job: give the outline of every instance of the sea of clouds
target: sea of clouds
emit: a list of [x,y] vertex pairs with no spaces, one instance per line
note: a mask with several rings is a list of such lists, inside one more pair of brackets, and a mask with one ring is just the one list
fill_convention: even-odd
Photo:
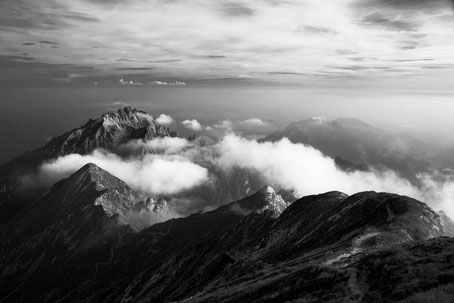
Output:
[[391,170],[377,170],[372,168],[368,171],[346,172],[339,169],[332,158],[326,156],[318,150],[306,145],[293,143],[285,138],[277,142],[260,142],[230,133],[209,145],[199,140],[191,141],[181,138],[158,138],[148,141],[136,140],[119,147],[119,153],[97,150],[89,155],[71,154],[43,163],[35,174],[24,176],[22,180],[23,186],[48,186],[70,175],[88,163],[94,163],[122,180],[142,194],[150,196],[180,194],[210,182],[215,176],[210,173],[210,167],[216,167],[228,171],[236,167],[245,169],[259,175],[261,180],[273,186],[294,191],[298,197],[332,191],[341,191],[348,194],[364,191],[379,191],[390,192],[409,196],[425,202],[436,210],[443,210],[454,219],[454,181],[450,178],[439,175],[419,174],[420,186],[414,185]]

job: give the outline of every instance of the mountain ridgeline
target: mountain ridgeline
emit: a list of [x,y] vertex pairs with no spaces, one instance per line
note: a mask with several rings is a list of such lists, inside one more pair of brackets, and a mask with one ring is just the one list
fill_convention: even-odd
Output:
[[163,126],[154,120],[152,116],[145,112],[127,107],[114,112],[110,112],[105,114],[100,118],[88,121],[86,124],[51,140],[44,148],[50,155],[64,155],[74,153],[83,154],[87,154],[98,148],[110,150],[115,149],[119,144],[127,142],[134,139],[140,139],[149,140],[158,137],[177,137],[178,133]]
[[[419,291],[454,284],[454,240],[447,238],[440,216],[423,203],[407,197],[387,193],[365,192],[349,196],[339,191],[304,197],[289,205],[268,185],[250,196],[212,211],[166,221],[137,232],[128,225],[120,224],[119,219],[124,213],[134,209],[135,194],[125,183],[92,164],[88,164],[68,178],[55,184],[48,194],[18,216],[2,230],[0,266],[3,270],[0,276],[0,299],[12,302],[168,302],[173,301],[196,302],[272,302],[308,300],[312,302],[370,302],[379,297],[389,303],[406,298]],[[393,283],[390,289],[387,279],[391,279]]]
[[[23,174],[33,172],[45,161],[73,153],[88,154],[99,148],[115,152],[118,146],[133,140],[180,136],[175,132],[159,124],[147,113],[129,107],[105,115],[52,140],[43,147],[26,153],[0,168],[0,195],[2,222],[0,229],[0,302],[334,302],[426,302],[423,298],[437,298],[437,302],[452,302],[454,296],[454,233],[454,222],[443,212],[437,213],[424,203],[411,198],[390,193],[369,191],[349,195],[336,191],[296,198],[294,193],[263,184],[254,174],[238,168],[228,173],[212,169],[213,182],[179,194],[195,201],[211,201],[216,207],[179,217],[172,216],[167,197],[145,197],[122,180],[93,163],[86,164],[51,187],[23,195],[18,190],[18,181]],[[355,120],[336,120],[331,122],[315,121],[297,123],[264,139],[273,141],[287,135],[292,141],[311,144],[334,153],[336,166],[345,171],[367,171],[370,167],[345,160],[371,164],[360,157],[354,157],[360,142],[362,151],[385,145],[391,140],[388,134]],[[405,146],[414,147],[421,143],[408,139]],[[345,150],[340,148],[340,140],[344,140]]]

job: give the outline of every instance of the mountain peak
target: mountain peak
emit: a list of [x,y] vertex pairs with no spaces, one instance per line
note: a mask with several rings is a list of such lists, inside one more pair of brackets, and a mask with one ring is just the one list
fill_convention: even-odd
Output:
[[277,217],[288,207],[288,203],[284,201],[282,197],[276,193],[274,189],[271,186],[267,185],[259,189],[256,193],[241,200],[235,202],[229,203],[213,211],[216,212],[231,212],[242,215],[247,215],[254,212],[257,213],[270,213],[272,217]]
[[104,172],[107,173],[109,173],[93,163],[87,163],[78,170],[75,174],[90,174],[90,175]]
[[[49,192],[43,197],[31,206],[30,210],[23,215],[18,217],[19,225],[24,226],[24,232],[36,230],[41,230],[51,225],[72,221],[71,226],[78,230],[81,223],[87,224],[86,228],[91,229],[86,220],[89,218],[94,225],[102,224],[96,221],[117,217],[120,224],[129,224],[129,220],[130,216],[135,209],[135,205],[140,201],[140,196],[124,182],[103,169],[92,163],[84,165],[84,166],[67,178],[60,181],[53,185]],[[130,225],[134,228],[137,226]]]
[[118,126],[122,126],[122,124],[139,127],[144,127],[151,123],[156,123],[153,118],[151,114],[136,109],[131,107],[126,107],[115,111],[108,112],[102,115],[103,122],[103,126],[106,127]]
[[58,187],[62,186],[64,188],[63,192],[65,196],[74,196],[84,192],[91,192],[96,191],[98,195],[93,204],[102,206],[105,213],[108,217],[115,215],[119,215],[120,219],[127,223],[130,213],[134,208],[135,204],[139,202],[141,198],[139,194],[129,187],[125,182],[114,176],[107,171],[92,163],[88,163],[68,178],[56,184],[54,187]]
[[332,121],[331,120],[332,125],[339,125],[344,127],[353,128],[361,130],[374,131],[372,132],[380,131],[380,130],[374,127],[359,119],[355,118],[339,118]]
[[140,139],[149,140],[156,137],[177,137],[179,134],[161,125],[148,113],[130,107],[126,107],[115,111],[108,112],[96,119],[91,119],[82,126],[74,129],[58,137],[53,138],[44,148],[50,157],[54,157],[73,153],[88,154],[99,148],[111,150],[115,149],[118,145],[134,139]]

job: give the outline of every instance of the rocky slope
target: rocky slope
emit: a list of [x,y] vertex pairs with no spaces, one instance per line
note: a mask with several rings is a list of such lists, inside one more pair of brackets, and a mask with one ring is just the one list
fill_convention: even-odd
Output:
[[[443,289],[454,282],[454,240],[442,237],[447,234],[439,216],[423,203],[407,197],[387,193],[365,192],[350,196],[337,192],[304,197],[289,205],[269,186],[265,186],[253,195],[206,213],[201,213],[156,224],[137,233],[119,220],[138,204],[134,192],[121,181],[92,165],[87,165],[69,178],[56,184],[48,195],[25,211],[2,231],[0,264],[3,269],[0,276],[0,301],[27,302],[274,302],[288,301],[327,302],[392,302],[405,299],[420,291]],[[149,206],[160,208],[161,203],[148,201]]]
[[[135,302],[162,302],[166,301],[191,302],[280,302],[284,301],[333,302],[371,302],[371,298],[389,302],[403,299],[419,291],[446,285],[453,282],[454,240],[447,238],[432,238],[446,235],[438,215],[421,202],[405,197],[384,193],[365,192],[350,196],[336,192],[321,195],[305,197],[292,204],[277,218],[258,211],[231,221],[228,228],[210,228],[196,237],[183,237],[185,244],[177,246],[174,252],[168,252],[158,257],[159,262],[151,262],[136,271],[132,278],[123,278],[119,275],[113,286],[111,279],[102,283],[104,290],[90,288],[87,292],[91,302],[101,299],[111,301],[131,300]],[[112,272],[123,272],[125,255],[119,252],[118,260],[113,267]],[[225,207],[218,211],[196,216],[198,220],[207,220],[213,214],[230,214]],[[167,237],[171,237],[172,226],[167,225]],[[240,201],[236,204],[253,204],[249,201]],[[145,247],[141,246],[140,251],[150,253]],[[392,278],[392,284],[388,284],[387,277]],[[182,225],[187,219],[180,219]]]
[[[87,164],[68,178],[61,181],[54,185],[48,194],[25,210],[1,230],[0,263],[2,270],[0,277],[1,293],[6,298],[13,294],[16,287],[34,294],[42,293],[40,288],[50,286],[66,287],[67,283],[71,287],[89,278],[95,267],[109,259],[111,251],[123,234],[132,232],[136,229],[142,227],[137,215],[143,203],[139,195],[124,182],[93,164]],[[155,214],[161,210],[153,209],[151,213]],[[32,301],[37,300],[34,296],[27,299]]]
[[18,171],[23,172],[34,168],[45,160],[51,159],[61,156],[76,153],[84,155],[93,152],[96,148],[101,148],[109,150],[116,149],[118,145],[133,139],[141,139],[148,140],[157,137],[164,137],[166,136],[175,137],[179,134],[157,123],[150,114],[130,107],[126,107],[117,111],[106,113],[96,119],[91,119],[83,125],[68,132],[60,136],[53,138],[43,147],[29,151],[19,156],[10,162],[0,167],[0,171],[2,176],[10,174]]

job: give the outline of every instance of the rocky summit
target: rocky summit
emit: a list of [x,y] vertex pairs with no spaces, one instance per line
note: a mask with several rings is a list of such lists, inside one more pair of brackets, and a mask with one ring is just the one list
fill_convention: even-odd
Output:
[[150,114],[130,107],[126,107],[117,111],[105,113],[99,118],[94,120],[90,120],[84,125],[51,140],[44,148],[49,154],[56,155],[64,155],[74,153],[85,154],[89,153],[98,148],[109,149],[116,148],[120,143],[124,143],[133,139],[140,139],[149,140],[156,137],[175,137],[179,134],[157,123]]

